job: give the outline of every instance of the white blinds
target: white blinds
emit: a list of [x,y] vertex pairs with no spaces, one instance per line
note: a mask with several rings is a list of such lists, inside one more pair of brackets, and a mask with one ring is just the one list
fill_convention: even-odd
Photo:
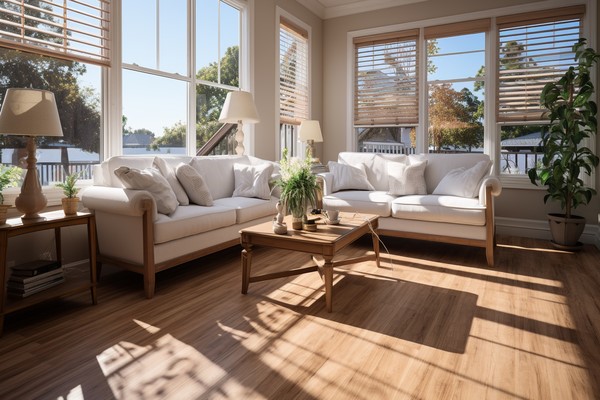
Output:
[[108,66],[110,64],[109,47],[110,0],[5,0],[0,3],[0,46],[33,53],[57,57],[65,59]]
[[501,17],[497,19],[499,43],[498,42],[497,122],[541,121],[544,110],[540,103],[540,95],[545,83],[559,79],[569,67],[575,64],[572,46],[579,40],[581,29],[581,20],[585,10],[584,6],[574,6],[554,10]]
[[299,125],[302,120],[308,119],[309,114],[308,71],[308,37],[307,32],[282,19],[280,26],[280,122],[283,124]]
[[418,91],[417,70],[418,50],[417,46],[418,30],[412,30],[387,34],[355,38],[354,42],[355,50],[354,125],[395,125],[418,124]]

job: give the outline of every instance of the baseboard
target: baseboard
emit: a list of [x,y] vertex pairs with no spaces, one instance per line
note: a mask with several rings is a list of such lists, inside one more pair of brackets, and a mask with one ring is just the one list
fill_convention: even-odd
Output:
[[63,268],[71,268],[83,265],[89,266],[89,258],[85,258],[87,259],[78,260],[73,262],[67,263],[62,265]]
[[[551,238],[547,221],[519,219],[500,217],[495,217],[496,227],[496,234],[515,236],[526,237],[550,240]],[[591,224],[587,223],[580,240],[583,243],[594,244],[600,249],[600,226],[597,224]]]

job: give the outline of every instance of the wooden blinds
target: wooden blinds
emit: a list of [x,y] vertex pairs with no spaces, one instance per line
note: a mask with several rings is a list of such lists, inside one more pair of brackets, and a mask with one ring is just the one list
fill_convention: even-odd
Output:
[[354,38],[355,56],[354,125],[413,125],[418,123],[418,87],[417,74],[418,48],[417,43],[420,32],[414,30],[363,37]]
[[280,122],[283,124],[299,125],[302,120],[308,119],[309,115],[308,70],[308,36],[307,32],[286,20],[282,19],[280,25]]
[[499,44],[498,49],[497,122],[539,121],[543,119],[544,110],[540,103],[540,95],[545,83],[558,80],[570,66],[575,65],[572,47],[578,40],[581,34],[581,21],[585,10],[584,6],[574,6],[552,10],[501,17],[497,19]]
[[0,3],[0,46],[28,52],[99,65],[110,66],[109,47],[110,0],[42,0],[38,1],[24,0],[5,0]]

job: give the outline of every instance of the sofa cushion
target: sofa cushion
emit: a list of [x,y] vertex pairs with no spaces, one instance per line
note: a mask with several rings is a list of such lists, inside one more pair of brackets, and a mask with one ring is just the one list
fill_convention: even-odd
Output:
[[328,195],[323,197],[323,209],[337,209],[341,211],[375,214],[383,217],[390,216],[391,212],[390,203],[394,200],[394,196],[389,195],[386,191],[343,191]]
[[159,213],[166,214],[170,214],[177,208],[178,204],[177,199],[168,182],[164,176],[155,168],[147,168],[143,170],[123,166],[115,169],[114,173],[121,181],[126,189],[147,190],[154,199]]
[[338,156],[338,162],[349,165],[354,165],[363,164],[369,181],[373,186],[375,190],[382,191],[387,191],[389,188],[387,168],[387,161],[405,162],[407,158],[407,155],[397,154],[381,154],[373,153],[351,152],[341,152]]
[[328,167],[333,176],[333,184],[332,191],[335,192],[343,190],[374,190],[374,187],[369,182],[366,174],[364,164],[348,165],[331,161],[330,160]]
[[412,160],[405,162],[388,161],[387,165],[388,169],[389,185],[389,189],[388,193],[395,196],[404,195],[427,194],[426,184],[424,174],[427,164],[427,160],[420,161]]
[[213,206],[213,201],[212,196],[203,178],[194,168],[189,165],[181,162],[176,168],[176,175],[186,192],[191,202],[201,206]]
[[234,163],[233,169],[234,171],[234,176],[235,188],[233,193],[233,197],[255,197],[261,199],[269,200],[271,196],[269,185],[269,181],[273,170],[273,165],[269,163],[265,163],[260,165],[255,166],[244,164]]
[[236,220],[236,212],[232,208],[220,206],[205,207],[194,205],[178,207],[173,213],[168,216],[164,215],[159,215],[154,225],[154,240],[155,244],[162,243],[217,229],[235,224]]
[[266,200],[255,198],[234,197],[236,198],[224,198],[215,200],[215,205],[234,209],[236,214],[236,223],[238,224],[247,222],[259,218],[271,215],[275,216],[277,212],[276,207],[277,199]]
[[482,160],[470,168],[460,167],[449,171],[443,179],[442,179],[433,192],[436,195],[448,195],[464,197],[477,197],[479,193],[479,186],[482,179],[489,171],[491,161],[487,160]]
[[177,198],[179,205],[189,205],[189,199],[185,190],[177,178],[175,173],[175,169],[170,166],[162,157],[155,157],[153,161],[152,166],[160,171],[160,172],[167,180]]
[[436,195],[414,195],[412,196],[404,196],[394,199],[391,204],[391,215],[396,218],[426,221],[452,223],[470,225],[485,225],[485,207],[479,204],[478,199],[452,196]]
[[225,155],[223,156],[209,156],[193,157],[190,163],[200,174],[206,183],[211,193],[213,199],[231,197],[233,193],[235,184],[233,167],[235,163],[250,164],[248,156],[241,156]]

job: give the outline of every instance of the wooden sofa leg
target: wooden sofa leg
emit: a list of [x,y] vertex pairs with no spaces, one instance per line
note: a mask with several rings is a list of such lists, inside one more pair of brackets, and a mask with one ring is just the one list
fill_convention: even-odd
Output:
[[488,267],[494,267],[494,249],[493,240],[488,242],[486,245],[486,258]]
[[144,288],[147,300],[153,298],[155,290],[155,274],[144,275]]

